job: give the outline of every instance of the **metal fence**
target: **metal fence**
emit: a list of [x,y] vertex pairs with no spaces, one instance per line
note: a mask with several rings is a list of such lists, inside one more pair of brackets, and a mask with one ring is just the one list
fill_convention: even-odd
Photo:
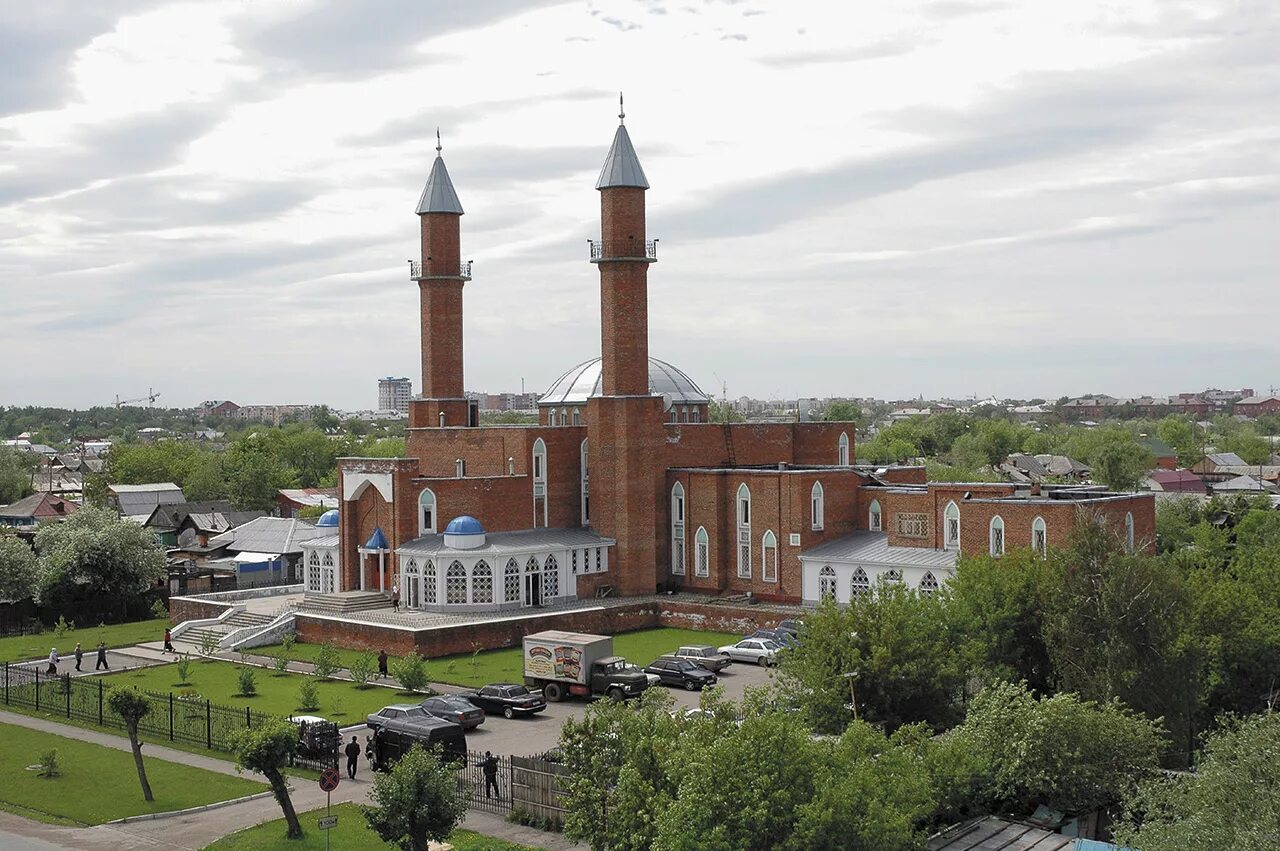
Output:
[[[259,726],[275,717],[269,714],[214,703],[199,696],[141,691],[151,707],[139,724],[139,733],[232,754],[231,735],[237,731]],[[21,706],[109,728],[125,729],[123,718],[111,711],[107,701],[108,688],[102,678],[74,678],[67,674],[48,676],[37,666],[4,663],[3,704]],[[336,754],[331,758],[294,757],[293,765],[317,769],[337,764]]]
[[487,784],[483,770],[484,754],[469,750],[465,762],[456,764],[455,774],[459,796],[465,800],[470,808],[503,815],[509,813],[512,805],[511,766],[511,758],[504,756],[493,756],[497,763],[496,784],[496,791]]

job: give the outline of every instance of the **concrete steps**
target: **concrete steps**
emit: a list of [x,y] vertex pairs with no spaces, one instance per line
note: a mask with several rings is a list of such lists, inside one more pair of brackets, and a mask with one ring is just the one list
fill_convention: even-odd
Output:
[[342,614],[390,607],[390,594],[373,591],[352,591],[332,594],[308,594],[298,606],[298,611],[328,614]]

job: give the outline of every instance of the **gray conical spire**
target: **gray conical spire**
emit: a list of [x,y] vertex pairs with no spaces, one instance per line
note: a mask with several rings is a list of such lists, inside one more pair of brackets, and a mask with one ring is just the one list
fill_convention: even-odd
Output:
[[437,156],[425,186],[416,211],[419,215],[429,213],[450,213],[462,215],[464,211],[461,205],[440,153],[442,148],[439,139],[439,131],[437,131]]
[[620,94],[620,124],[617,130],[611,147],[606,157],[596,188],[601,189],[612,187],[634,187],[649,189],[648,183],[624,124],[625,113],[622,109],[622,99]]

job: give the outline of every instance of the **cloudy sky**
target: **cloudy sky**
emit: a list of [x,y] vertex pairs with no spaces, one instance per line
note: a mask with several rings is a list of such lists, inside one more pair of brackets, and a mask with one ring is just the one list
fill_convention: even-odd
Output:
[[169,406],[207,399],[374,407],[378,375],[412,375],[418,388],[417,291],[404,262],[417,252],[416,204],[441,126],[446,161],[464,206],[463,255],[476,263],[465,297],[467,389],[538,389],[600,349],[597,280],[584,242],[599,232],[595,179],[616,126],[617,90],[626,91],[627,125],[649,178],[649,233],[662,241],[650,278],[650,352],[685,369],[709,392],[761,396],[1047,396],[1101,391],[1119,395],[1280,383],[1280,7],[1273,0],[833,3],[828,0],[577,0],[148,2],[0,1],[0,352],[0,402],[88,406],[157,389]]

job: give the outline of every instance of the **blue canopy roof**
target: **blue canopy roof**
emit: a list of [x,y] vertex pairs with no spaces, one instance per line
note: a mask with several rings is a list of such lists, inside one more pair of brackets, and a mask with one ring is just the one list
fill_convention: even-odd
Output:
[[339,511],[336,509],[330,509],[322,514],[315,523],[316,527],[337,527],[339,524]]
[[471,535],[484,534],[485,531],[481,523],[474,517],[468,515],[464,515],[455,518],[449,522],[445,530],[445,534],[458,535]]
[[371,550],[384,550],[389,548],[387,540],[381,527],[377,527],[366,544],[364,549]]

